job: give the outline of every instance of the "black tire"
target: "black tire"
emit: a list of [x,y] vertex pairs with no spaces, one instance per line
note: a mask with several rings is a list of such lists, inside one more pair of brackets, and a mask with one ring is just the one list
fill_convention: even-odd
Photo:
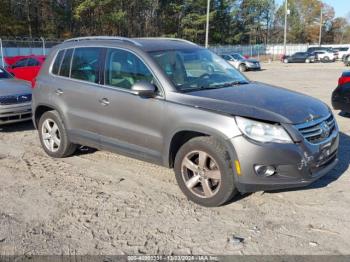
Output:
[[247,70],[247,68],[245,64],[240,64],[238,68],[240,72],[246,72]]
[[348,56],[344,58],[344,61],[346,66],[350,66],[350,56]]
[[327,56],[323,58],[322,61],[322,62],[326,63],[330,62],[330,58]]
[[[190,201],[192,201],[202,206],[209,207],[214,207],[222,205],[229,201],[232,197],[238,193],[234,183],[234,174],[231,161],[228,153],[225,147],[217,140],[211,137],[197,137],[190,140],[181,147],[176,155],[175,160],[174,169],[177,182],[180,188]],[[198,196],[187,187],[183,173],[183,167],[182,165],[187,156],[196,150],[207,153],[216,163],[216,167],[220,172],[221,180],[216,192],[212,197],[202,197]],[[201,189],[201,184],[197,186]]]
[[[70,156],[76,151],[77,147],[78,146],[74,144],[69,141],[65,127],[61,118],[58,112],[56,111],[49,111],[44,113],[41,117],[39,121],[38,128],[39,136],[41,144],[45,152],[50,156],[54,158],[64,158]],[[60,141],[60,145],[57,147],[57,151],[54,152],[49,150],[45,144],[43,137],[43,126],[46,120],[51,120],[55,122],[57,124]]]
[[283,63],[287,64],[288,62],[289,64],[289,61],[286,57],[284,60],[283,58]]

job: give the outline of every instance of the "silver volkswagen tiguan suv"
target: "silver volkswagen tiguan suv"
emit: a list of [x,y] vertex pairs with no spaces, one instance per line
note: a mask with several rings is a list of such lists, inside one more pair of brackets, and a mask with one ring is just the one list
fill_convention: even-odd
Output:
[[208,50],[186,40],[157,38],[86,37],[68,40],[52,49],[38,77],[33,93],[33,121],[39,132],[41,144],[48,155],[58,158],[67,157],[74,153],[78,145],[112,151],[174,169],[178,184],[188,199],[205,206],[216,206],[224,204],[236,194],[261,190],[270,190],[304,186],[309,184],[328,173],[337,163],[337,152],[339,141],[337,124],[328,106],[317,99],[281,88],[250,81],[224,60]]

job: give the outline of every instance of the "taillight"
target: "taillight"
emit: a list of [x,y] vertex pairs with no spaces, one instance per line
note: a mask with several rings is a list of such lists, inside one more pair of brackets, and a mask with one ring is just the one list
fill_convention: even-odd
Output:
[[344,83],[349,83],[350,81],[350,75],[349,77],[345,77],[343,76],[339,78],[338,85],[340,86],[346,84]]

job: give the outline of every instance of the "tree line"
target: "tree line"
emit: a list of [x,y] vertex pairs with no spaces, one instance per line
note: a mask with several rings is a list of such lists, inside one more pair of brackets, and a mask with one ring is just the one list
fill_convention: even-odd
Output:
[[[205,38],[205,29],[207,0],[0,0],[0,37],[28,37],[67,38],[76,36],[99,35],[115,35],[131,37],[145,37],[160,36],[184,38],[202,44]],[[210,10],[210,37],[208,42],[212,45],[219,44],[223,45],[232,44],[270,44],[283,42],[284,15],[285,13],[283,4],[279,6],[272,0],[212,0]],[[321,7],[323,12],[322,27],[322,43],[350,43],[350,23],[346,18],[336,17],[332,6],[323,3],[319,0],[288,0],[288,7],[290,11],[288,18],[288,43],[318,43]]]

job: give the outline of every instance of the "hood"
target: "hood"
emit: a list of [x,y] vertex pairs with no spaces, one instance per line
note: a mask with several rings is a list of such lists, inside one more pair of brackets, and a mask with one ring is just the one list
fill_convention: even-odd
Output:
[[15,78],[12,78],[8,79],[0,79],[0,96],[4,96],[20,94],[31,94],[32,92],[31,86],[30,82],[25,81],[16,79]]
[[169,100],[178,103],[224,113],[268,121],[290,124],[298,124],[328,116],[330,111],[327,105],[317,99],[295,92],[282,88],[256,82],[237,86],[217,89],[213,89],[197,91],[186,93],[177,93],[169,97]]

